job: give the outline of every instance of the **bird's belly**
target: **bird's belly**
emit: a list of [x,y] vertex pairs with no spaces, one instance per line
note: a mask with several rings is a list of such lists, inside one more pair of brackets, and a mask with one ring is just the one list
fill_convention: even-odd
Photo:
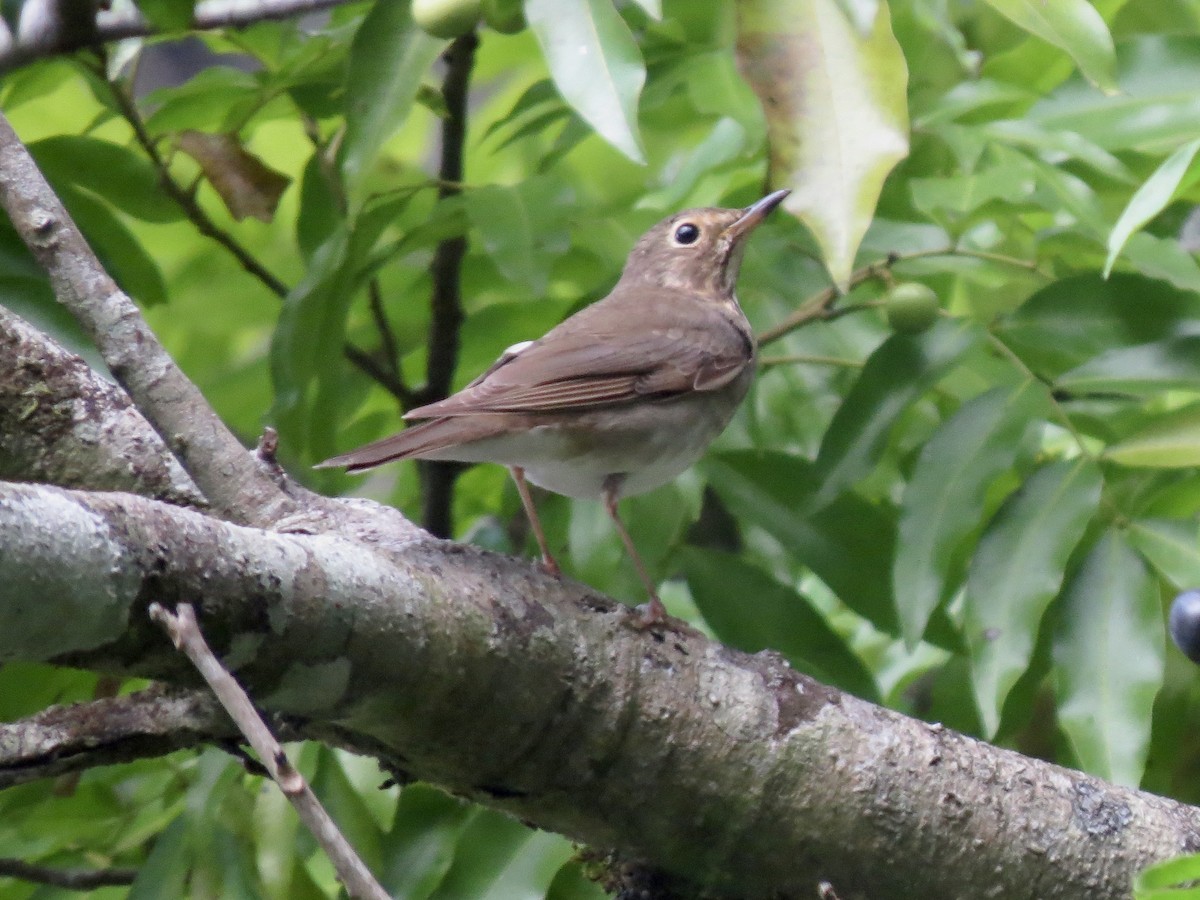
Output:
[[638,408],[596,412],[578,417],[569,425],[545,427],[546,446],[554,451],[533,455],[522,464],[530,481],[553,492],[576,498],[599,499],[608,479],[619,476],[619,496],[628,496],[647,492],[674,479],[702,456],[710,442],[725,428],[737,404],[725,398],[706,396],[644,405]]

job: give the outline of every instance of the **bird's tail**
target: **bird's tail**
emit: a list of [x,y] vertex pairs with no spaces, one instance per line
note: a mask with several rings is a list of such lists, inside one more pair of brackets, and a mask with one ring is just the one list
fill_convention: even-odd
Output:
[[363,471],[392,461],[415,458],[474,461],[472,454],[468,451],[459,456],[455,451],[474,442],[502,433],[503,426],[498,417],[476,416],[433,419],[410,427],[401,432],[320,462],[313,468],[327,468],[344,467],[348,473]]

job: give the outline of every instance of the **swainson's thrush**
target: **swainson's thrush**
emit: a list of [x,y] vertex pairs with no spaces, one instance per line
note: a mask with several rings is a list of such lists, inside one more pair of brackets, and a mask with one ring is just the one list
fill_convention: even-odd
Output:
[[350,473],[405,458],[502,463],[510,468],[549,573],[560,572],[548,546],[525,480],[569,497],[602,500],[650,595],[642,620],[647,626],[665,622],[666,610],[617,512],[620,497],[646,492],[671,480],[698,459],[711,441],[725,428],[746,393],[754,373],[756,349],[750,326],[736,299],[734,289],[747,236],[790,192],[780,189],[744,209],[705,208],[685,210],[658,223],[637,242],[612,293],[563,321],[540,339],[509,348],[493,366],[452,397],[410,411],[404,418],[423,421],[400,433],[320,463],[318,467],[345,467]]

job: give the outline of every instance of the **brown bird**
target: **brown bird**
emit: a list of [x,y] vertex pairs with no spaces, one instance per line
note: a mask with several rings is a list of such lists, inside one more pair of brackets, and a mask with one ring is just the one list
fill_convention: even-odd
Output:
[[511,347],[488,370],[451,397],[407,412],[405,419],[424,421],[400,433],[320,463],[317,467],[344,467],[351,473],[407,458],[502,463],[510,468],[542,554],[543,568],[556,576],[560,570],[548,547],[526,480],[569,497],[602,500],[650,596],[641,621],[648,626],[662,624],[668,618],[650,577],[616,511],[619,498],[651,490],[673,479],[701,456],[710,442],[726,427],[746,393],[754,373],[756,349],[751,328],[733,293],[747,236],[790,192],[780,189],[744,209],[701,208],[683,211],[656,224],[636,244],[612,293],[561,322],[540,339]]

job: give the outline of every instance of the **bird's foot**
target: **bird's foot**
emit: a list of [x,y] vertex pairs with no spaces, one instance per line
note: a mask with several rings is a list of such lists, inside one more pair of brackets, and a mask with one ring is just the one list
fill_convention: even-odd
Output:
[[670,615],[661,600],[655,594],[651,594],[649,602],[629,610],[630,624],[637,630],[654,632],[658,634],[665,632],[672,632],[678,634],[701,634],[697,630],[687,623]]

